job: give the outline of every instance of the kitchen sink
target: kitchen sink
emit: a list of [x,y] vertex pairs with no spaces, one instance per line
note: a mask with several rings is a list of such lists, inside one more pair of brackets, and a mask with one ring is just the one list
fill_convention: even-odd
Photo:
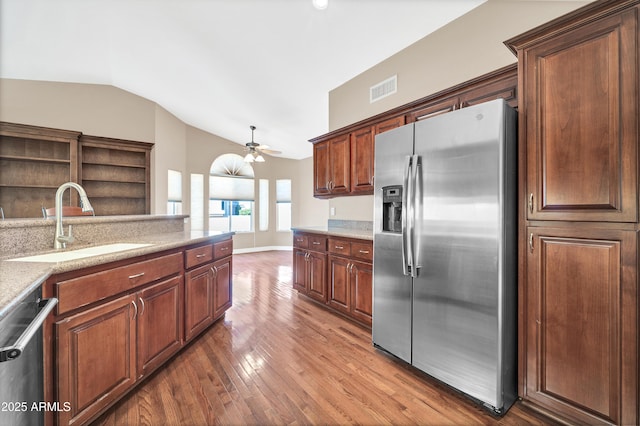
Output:
[[65,251],[55,252],[18,258],[7,259],[11,261],[30,262],[35,262],[54,263],[80,259],[90,257],[118,252],[150,246],[153,244],[137,243],[115,243],[111,244],[88,247],[80,249]]

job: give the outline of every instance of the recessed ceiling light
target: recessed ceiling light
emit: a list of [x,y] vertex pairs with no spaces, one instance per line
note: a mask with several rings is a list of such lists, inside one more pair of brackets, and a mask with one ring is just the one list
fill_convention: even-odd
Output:
[[312,0],[313,5],[316,9],[321,10],[323,10],[327,8],[328,4],[328,0]]

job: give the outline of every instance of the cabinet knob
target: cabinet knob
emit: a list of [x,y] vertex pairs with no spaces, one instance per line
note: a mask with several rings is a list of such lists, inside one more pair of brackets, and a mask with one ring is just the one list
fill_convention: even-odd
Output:
[[534,195],[533,193],[530,193],[529,196],[528,206],[530,213],[533,213],[533,209]]

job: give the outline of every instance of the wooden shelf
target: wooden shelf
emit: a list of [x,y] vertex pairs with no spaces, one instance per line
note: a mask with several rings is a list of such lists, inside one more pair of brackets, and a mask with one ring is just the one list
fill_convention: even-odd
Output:
[[91,162],[83,161],[83,165],[86,166],[108,166],[119,167],[130,168],[145,169],[148,167],[145,165],[139,165],[120,163],[109,163],[107,162],[103,163]]
[[66,159],[55,159],[51,158],[33,157],[22,156],[6,155],[0,155],[0,159],[13,160],[19,161],[40,162],[49,163],[53,163],[70,164],[70,160]]

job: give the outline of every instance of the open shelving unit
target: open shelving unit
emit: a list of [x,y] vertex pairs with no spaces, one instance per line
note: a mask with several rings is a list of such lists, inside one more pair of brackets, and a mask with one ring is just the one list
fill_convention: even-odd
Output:
[[80,139],[79,157],[81,184],[85,189],[96,211],[103,215],[126,214],[148,214],[150,210],[150,154],[153,144],[141,142],[135,142],[118,139],[94,136],[82,135]]
[[[68,181],[77,181],[77,170],[76,166],[79,132],[8,123],[0,123],[0,204],[6,217],[42,217],[42,207],[53,207],[55,193],[59,185]],[[65,193],[66,203],[76,202],[76,197]]]
[[[6,218],[24,218],[43,217],[42,208],[53,207],[56,190],[62,184],[69,181],[80,183],[84,187],[97,215],[150,214],[150,154],[153,144],[149,143],[86,135],[79,132],[12,123],[0,122],[0,203]],[[74,191],[66,191],[64,205],[78,206],[78,197]]]

